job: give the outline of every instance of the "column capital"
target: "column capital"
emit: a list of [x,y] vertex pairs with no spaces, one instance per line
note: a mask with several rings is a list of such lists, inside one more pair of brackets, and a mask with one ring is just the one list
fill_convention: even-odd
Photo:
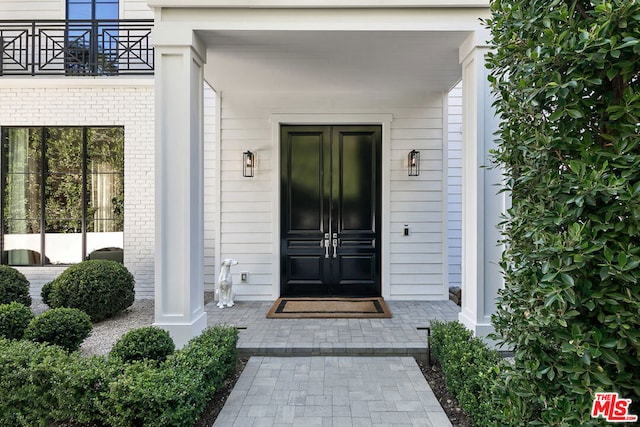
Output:
[[484,53],[492,48],[490,41],[491,37],[490,31],[487,29],[480,29],[471,33],[459,48],[459,63],[464,63],[478,50],[482,50]]

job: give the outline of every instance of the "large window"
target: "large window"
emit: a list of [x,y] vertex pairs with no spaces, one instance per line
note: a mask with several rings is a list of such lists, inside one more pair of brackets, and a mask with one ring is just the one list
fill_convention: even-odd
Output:
[[71,264],[107,252],[122,253],[123,243],[124,203],[124,129],[120,127],[7,127],[2,129],[1,172],[1,235],[2,263],[13,265]]

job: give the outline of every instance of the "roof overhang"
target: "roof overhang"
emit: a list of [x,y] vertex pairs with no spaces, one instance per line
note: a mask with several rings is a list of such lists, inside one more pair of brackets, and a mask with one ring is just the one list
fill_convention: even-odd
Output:
[[[398,3],[389,1],[340,0],[340,7],[330,6],[338,2],[266,0],[246,2],[185,0],[152,0],[148,3],[155,8],[154,46],[197,44],[206,49],[205,79],[218,91],[321,91],[350,92],[373,91],[448,91],[462,76],[459,62],[460,48],[469,37],[488,36],[481,20],[489,15],[488,2],[470,1],[425,1],[409,0]],[[244,3],[250,3],[252,7],[240,7]]]

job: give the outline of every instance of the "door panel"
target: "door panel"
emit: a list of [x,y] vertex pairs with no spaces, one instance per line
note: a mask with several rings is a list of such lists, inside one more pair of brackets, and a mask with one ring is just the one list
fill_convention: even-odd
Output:
[[380,126],[282,126],[281,133],[281,291],[282,296],[309,295],[380,296],[379,232],[380,228],[380,173],[381,131]]

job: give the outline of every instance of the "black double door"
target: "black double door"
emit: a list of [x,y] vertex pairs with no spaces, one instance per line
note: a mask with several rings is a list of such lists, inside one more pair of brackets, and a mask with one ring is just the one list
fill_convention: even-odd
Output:
[[380,242],[381,184],[381,126],[281,126],[281,296],[381,296]]

